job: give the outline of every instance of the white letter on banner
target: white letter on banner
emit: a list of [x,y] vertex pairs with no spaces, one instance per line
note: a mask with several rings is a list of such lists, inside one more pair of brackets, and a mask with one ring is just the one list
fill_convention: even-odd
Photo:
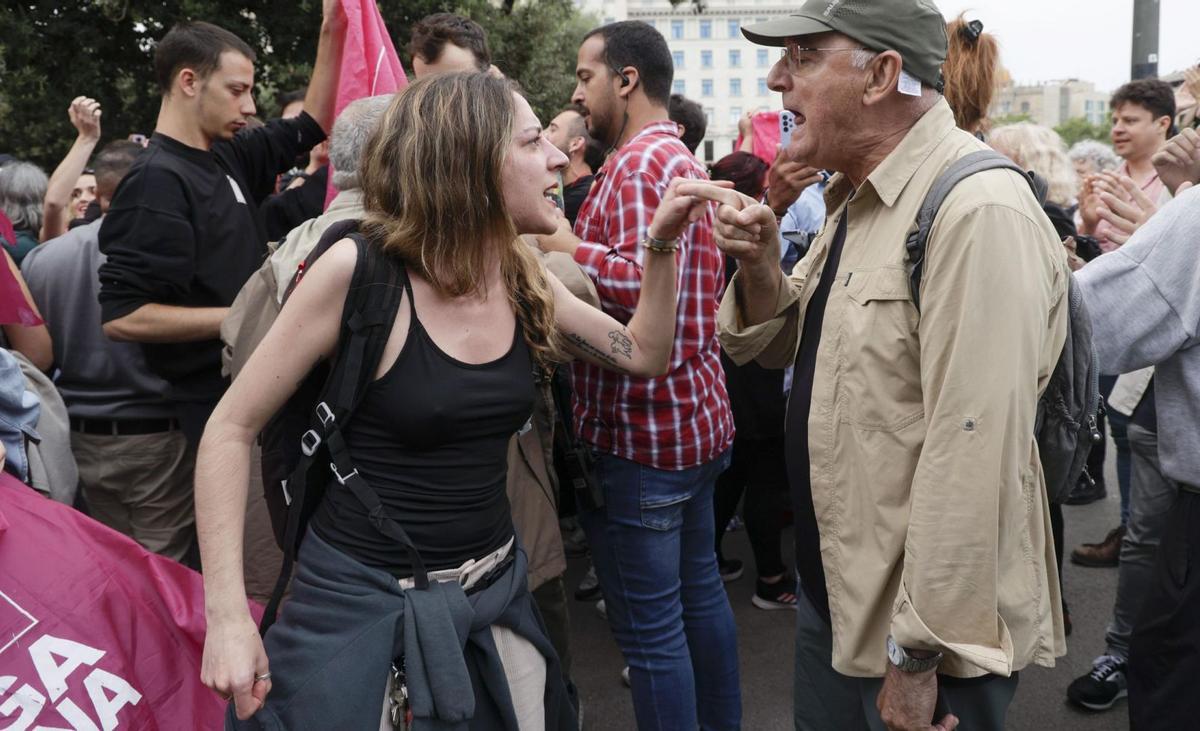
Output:
[[[86,677],[84,683],[94,708],[104,731],[111,731],[119,725],[117,716],[125,705],[136,705],[143,696],[124,679],[102,669],[96,668]],[[112,697],[108,696],[107,692],[112,692]]]
[[[67,679],[82,663],[92,667],[106,652],[72,641],[47,635],[43,635],[29,647],[29,653],[41,680],[52,702],[56,701],[67,691]],[[53,656],[64,657],[64,662],[60,665],[56,663]]]
[[[26,731],[36,719],[45,704],[45,698],[30,686],[25,684],[7,698],[0,706],[0,714],[7,718],[11,716],[15,711],[20,710],[21,714],[14,722],[4,727],[1,731]],[[17,679],[13,676],[1,676],[0,681],[0,695],[5,694]]]

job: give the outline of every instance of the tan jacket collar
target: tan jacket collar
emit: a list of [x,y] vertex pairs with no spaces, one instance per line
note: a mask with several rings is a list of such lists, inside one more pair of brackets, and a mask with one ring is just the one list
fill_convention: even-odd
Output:
[[[915,173],[942,141],[955,127],[953,113],[945,99],[940,99],[930,110],[926,112],[908,132],[897,146],[869,175],[863,187],[873,189],[883,204],[889,208],[893,205]],[[825,194],[828,210],[836,210],[853,191],[851,181],[843,174],[838,174],[831,181]]]

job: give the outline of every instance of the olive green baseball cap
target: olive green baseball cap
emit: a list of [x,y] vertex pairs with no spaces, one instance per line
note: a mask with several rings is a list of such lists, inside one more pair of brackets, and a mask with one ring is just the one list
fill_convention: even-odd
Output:
[[945,19],[931,0],[807,0],[798,10],[790,15],[741,27],[744,36],[753,43],[770,46],[783,46],[788,38],[838,31],[875,51],[895,50],[902,56],[904,69],[913,76],[941,92],[943,86],[941,68],[946,56],[948,44]]

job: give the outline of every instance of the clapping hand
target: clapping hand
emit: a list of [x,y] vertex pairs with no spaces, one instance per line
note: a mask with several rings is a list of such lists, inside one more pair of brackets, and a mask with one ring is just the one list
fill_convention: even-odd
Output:
[[[1153,156],[1152,161],[1162,181],[1173,194],[1178,194],[1182,186],[1200,183],[1200,132],[1189,128],[1172,138]],[[1198,84],[1200,84],[1200,69],[1194,69]]]
[[1103,206],[1099,210],[1099,217],[1111,224],[1108,239],[1119,244],[1124,244],[1158,209],[1157,203],[1151,200],[1131,178],[1107,172],[1102,174],[1097,186]]

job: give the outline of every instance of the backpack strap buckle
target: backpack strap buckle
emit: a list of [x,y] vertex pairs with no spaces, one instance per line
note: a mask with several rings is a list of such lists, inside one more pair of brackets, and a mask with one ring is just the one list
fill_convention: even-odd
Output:
[[315,408],[316,414],[320,420],[322,425],[327,427],[332,422],[335,420],[333,412],[325,401],[320,401]]
[[330,467],[331,471],[335,478],[341,485],[345,486],[350,479],[359,475],[357,468],[355,468],[349,473],[344,476],[340,473],[335,463],[330,462]]
[[301,436],[300,442],[302,453],[307,457],[312,457],[322,440],[319,434],[314,429],[310,429]]

